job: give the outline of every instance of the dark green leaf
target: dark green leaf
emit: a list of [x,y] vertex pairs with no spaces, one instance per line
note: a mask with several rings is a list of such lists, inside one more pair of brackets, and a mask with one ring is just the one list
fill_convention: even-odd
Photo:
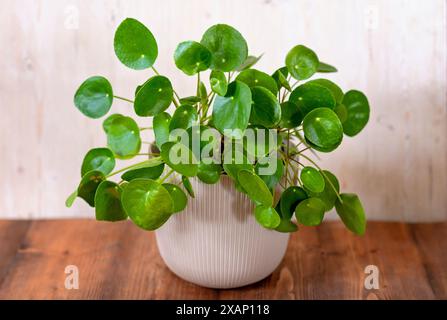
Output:
[[168,113],[164,112],[157,114],[153,119],[153,128],[156,144],[160,149],[161,147],[164,143],[169,141],[169,136],[170,132],[169,129],[171,118],[171,117]]
[[174,58],[176,66],[186,74],[189,75],[193,75],[201,71],[207,70],[211,63],[212,56],[210,51],[206,47],[199,43],[194,41],[186,41],[180,43],[177,47],[174,54]]
[[279,226],[279,225],[281,221],[279,214],[277,213],[275,209],[268,206],[261,205],[257,205],[255,209],[255,217],[259,224],[260,224],[264,227],[270,229],[274,229]]
[[122,191],[121,187],[117,184],[113,182],[109,181],[102,181],[97,188],[94,200],[95,208],[96,220],[103,221],[118,221],[127,219],[127,215],[122,206],[121,199],[121,195]]
[[212,55],[212,59],[210,68],[213,70],[218,70],[226,72],[234,70],[242,64],[247,57],[248,49],[246,41],[238,31],[232,27],[224,24],[218,24],[209,28],[204,34],[202,38],[201,43],[211,51]]
[[309,78],[316,72],[319,65],[319,61],[317,55],[310,49],[302,45],[297,45],[289,51],[286,57],[285,63],[290,73],[295,79],[300,80],[304,80]]
[[159,178],[163,172],[164,168],[164,164],[162,162],[161,164],[157,164],[153,166],[149,166],[130,170],[125,172],[121,177],[122,180],[129,181],[139,178],[149,179],[153,179],[154,180]]
[[269,189],[262,179],[253,172],[248,170],[240,170],[238,173],[238,180],[239,184],[243,187],[247,194],[255,203],[265,205],[263,206],[269,207],[273,205],[273,198],[271,193]]
[[193,198],[195,197],[195,194],[191,183],[188,177],[184,176],[182,176],[182,183],[185,188],[190,196]]
[[370,109],[368,101],[366,96],[362,92],[355,90],[349,90],[345,95],[343,101],[343,105],[345,106],[347,113],[346,119],[343,123],[343,129],[345,134],[352,137],[359,133],[366,125],[369,119]]
[[296,207],[300,202],[308,198],[306,191],[300,187],[296,186],[292,186],[283,191],[281,196],[280,203],[280,214],[283,219],[290,220],[292,217]]
[[232,178],[233,180],[237,181],[239,171],[244,170],[254,171],[253,165],[247,159],[243,152],[236,150],[230,151],[232,150],[225,150],[223,157],[223,167],[228,176]]
[[296,104],[290,101],[288,101],[281,104],[281,120],[279,126],[282,128],[286,128],[291,129],[299,126],[301,123],[303,119],[303,114]]
[[272,128],[276,126],[281,118],[281,108],[276,96],[272,94],[269,90],[263,87],[252,87],[252,96],[253,104],[250,116],[250,122],[255,125],[259,125],[263,126],[267,128]]
[[293,90],[292,89],[287,79],[289,73],[287,67],[283,67],[277,70],[272,74],[272,78],[276,81],[278,90],[279,90],[283,87],[287,89],[289,92]]
[[322,86],[330,90],[333,95],[337,104],[342,103],[344,95],[343,91],[341,89],[338,85],[331,81],[326,79],[316,79],[314,80],[309,81],[305,84],[317,84]]
[[165,162],[170,167],[179,173],[188,177],[192,177],[197,175],[198,166],[197,161],[194,156],[191,150],[184,145],[180,143],[171,142],[167,142],[162,145],[161,150],[161,154],[162,158]]
[[81,171],[81,176],[84,176],[88,172],[93,170],[97,170],[103,172],[105,176],[110,173],[114,169],[115,165],[115,158],[111,150],[107,148],[95,148],[88,151],[83,160]]
[[221,133],[225,133],[225,129],[234,130],[229,133],[233,137],[239,139],[241,138],[248,124],[251,110],[251,102],[252,100],[250,88],[245,84],[239,81],[235,81],[229,84],[228,89],[225,96],[216,96],[213,107],[213,124]]
[[156,115],[162,112],[168,108],[171,103],[173,99],[173,90],[172,85],[169,79],[163,76],[158,75],[149,79],[142,87],[137,93],[134,104],[134,109],[136,114],[143,117]]
[[328,73],[337,72],[338,70],[333,66],[326,63],[320,61],[319,64],[318,69],[317,67],[317,72],[322,73]]
[[176,109],[173,115],[169,125],[169,131],[171,131],[175,129],[183,129],[185,130],[197,123],[198,119],[198,114],[196,108],[193,107],[189,105],[182,105]]
[[276,231],[284,233],[290,233],[295,232],[298,230],[298,226],[293,222],[291,220],[285,219],[281,219],[280,223],[275,229]]
[[257,175],[261,178],[270,190],[276,187],[279,182],[283,176],[284,172],[284,166],[282,160],[275,155],[277,154],[272,154],[265,157],[257,162],[255,166],[255,171]]
[[222,71],[214,70],[210,73],[210,83],[212,91],[219,95],[219,96],[223,96],[225,95],[227,91],[228,85],[227,79],[225,75]]
[[316,83],[309,82],[295,88],[290,95],[289,100],[297,105],[300,109],[304,117],[308,112],[309,112],[317,108],[328,108],[333,109],[336,105],[336,101],[330,89]]
[[206,164],[202,162],[200,163],[199,163],[197,176],[200,180],[201,181],[207,184],[213,184],[217,183],[220,179],[220,175],[222,171],[222,167],[218,164],[213,163],[207,164]]
[[312,167],[307,166],[302,169],[300,174],[300,178],[303,184],[306,189],[311,191],[312,192],[318,193],[323,192],[323,191],[325,187],[325,181],[321,173],[316,169]]
[[182,98],[179,100],[182,105],[186,104],[193,105],[198,104],[196,103],[201,102],[201,98],[197,96],[190,96],[188,97]]
[[115,33],[114,42],[114,47],[115,53],[118,58],[123,64],[132,69],[139,70],[149,68],[154,64],[158,54],[158,49],[156,41],[152,33],[143,24],[136,20],[131,18],[127,18],[119,25]]
[[106,179],[104,174],[99,171],[90,171],[83,176],[77,190],[77,195],[81,198],[85,200],[91,207],[94,207],[94,202],[96,190],[101,182]]
[[131,117],[115,117],[109,124],[107,133],[107,137],[108,147],[113,151],[117,158],[121,158],[123,159],[130,158],[136,155],[139,151],[141,147],[140,131],[138,125]]
[[319,193],[316,193],[309,190],[306,190],[310,197],[316,197],[322,200],[325,204],[325,210],[326,212],[330,210],[334,207],[335,202],[337,198],[337,194],[340,189],[339,183],[336,177],[330,171],[324,170],[322,171],[325,181],[325,186],[323,191]]
[[263,72],[255,69],[248,69],[241,72],[236,78],[236,80],[240,81],[246,84],[251,88],[256,87],[263,87],[269,90],[272,94],[276,96],[278,92],[278,88],[275,79]]
[[308,226],[316,226],[320,225],[324,217],[325,207],[324,202],[318,198],[309,198],[300,202],[295,209],[295,213],[297,221],[302,224]]
[[113,100],[113,91],[110,83],[106,78],[99,76],[93,76],[84,81],[75,93],[74,100],[75,105],[85,116],[92,118],[99,118],[105,115],[110,110]]
[[305,137],[312,145],[314,149],[324,152],[330,152],[339,146],[343,137],[343,130],[342,125],[336,114],[331,110],[327,108],[317,108],[308,113],[303,120],[303,129]]
[[356,194],[341,194],[342,203],[337,199],[335,203],[336,210],[341,219],[348,229],[358,235],[362,235],[365,233],[366,225],[366,219],[364,210],[359,198]]
[[262,58],[263,54],[262,54],[257,57],[253,56],[247,56],[247,57],[243,63],[235,70],[237,71],[242,71],[250,68],[254,65]]
[[172,199],[173,205],[173,211],[174,213],[179,212],[185,209],[187,204],[187,197],[185,193],[181,188],[176,185],[167,183],[162,184],[162,185],[169,193]]
[[172,214],[174,206],[171,196],[165,188],[154,180],[146,179],[135,179],[130,182],[122,192],[122,203],[126,212],[134,223],[138,226],[146,230],[155,230],[164,224]]

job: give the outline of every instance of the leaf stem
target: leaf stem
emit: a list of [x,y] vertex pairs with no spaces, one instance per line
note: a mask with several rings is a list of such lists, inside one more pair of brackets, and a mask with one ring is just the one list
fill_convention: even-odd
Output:
[[151,127],[140,127],[139,130],[141,131],[154,129]]
[[117,99],[119,99],[125,101],[126,101],[133,104],[134,102],[134,101],[120,96],[114,95],[113,97]]
[[158,180],[159,183],[162,184],[174,171],[174,169],[170,169],[170,170],[166,175],[159,179]]
[[156,75],[159,75],[159,73],[155,68],[153,65],[151,68]]
[[122,172],[140,165],[144,164],[147,160],[145,161],[134,164],[128,166],[111,173],[110,174],[105,177],[108,178]]

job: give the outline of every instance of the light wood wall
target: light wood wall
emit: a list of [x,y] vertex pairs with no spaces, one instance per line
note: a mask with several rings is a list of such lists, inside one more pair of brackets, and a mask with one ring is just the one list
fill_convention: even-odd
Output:
[[[148,71],[133,72],[119,63],[113,53],[113,33],[120,21],[126,17],[134,17],[145,23],[153,32],[159,43],[159,57],[155,67],[171,78],[180,95],[188,95],[195,82],[175,69],[172,57],[173,51],[180,40],[199,39],[208,26],[220,22],[232,24],[247,38],[251,54],[265,53],[258,67],[268,72],[283,64],[285,55],[292,46],[301,43],[313,48],[322,59],[337,66],[340,73],[327,77],[338,82],[345,90],[356,88],[365,92],[369,98],[372,110],[369,126],[355,139],[346,138],[341,147],[333,153],[323,155],[322,164],[339,175],[343,190],[356,192],[362,197],[369,219],[420,221],[447,220],[446,27],[446,3],[442,0],[339,0],[335,1],[317,0],[297,1],[287,0],[197,0],[129,1],[3,0],[0,15],[0,217],[12,218],[73,217],[93,216],[93,210],[79,200],[71,210],[64,207],[64,200],[78,183],[80,164],[85,153],[90,148],[106,144],[100,121],[87,119],[73,107],[72,98],[78,85],[88,76],[100,74],[110,79],[117,94],[130,97],[135,87],[151,75]],[[132,108],[124,102],[116,101],[112,111],[126,113]]]

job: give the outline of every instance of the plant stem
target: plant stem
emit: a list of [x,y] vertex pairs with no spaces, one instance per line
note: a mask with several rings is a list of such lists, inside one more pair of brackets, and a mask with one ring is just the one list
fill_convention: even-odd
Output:
[[156,75],[159,75],[159,73],[155,68],[153,65],[151,68]]
[[134,102],[134,101],[120,96],[114,95],[113,97],[117,99],[119,99],[125,101],[126,101],[133,104]]
[[159,183],[162,184],[174,171],[173,169],[169,169],[171,170],[163,177],[159,179],[158,180]]
[[139,130],[141,131],[154,129],[151,127],[140,127]]

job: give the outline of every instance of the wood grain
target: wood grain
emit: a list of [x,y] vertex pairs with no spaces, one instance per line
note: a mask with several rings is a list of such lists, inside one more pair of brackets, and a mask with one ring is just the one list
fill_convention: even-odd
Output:
[[[105,145],[106,141],[101,128],[101,120],[86,119],[73,105],[73,94],[82,81],[92,75],[99,74],[109,78],[116,94],[131,97],[136,86],[151,76],[151,72],[134,72],[121,65],[113,53],[113,33],[120,21],[128,16],[140,19],[152,30],[159,43],[158,70],[171,78],[176,89],[182,96],[191,95],[195,81],[176,70],[172,57],[176,45],[182,40],[199,39],[209,25],[221,22],[233,25],[247,38],[251,55],[265,53],[257,67],[269,73],[284,64],[284,57],[292,46],[301,43],[313,48],[322,59],[337,66],[340,73],[326,76],[339,83],[343,89],[357,88],[368,95],[373,110],[368,128],[354,139],[346,138],[340,148],[328,155],[323,155],[323,166],[333,171],[340,179],[343,191],[358,193],[363,200],[369,219],[408,221],[446,221],[447,157],[446,0],[371,0],[367,1],[347,0],[227,0],[223,1],[193,0],[184,1],[174,0],[93,1],[73,0],[3,0],[0,12],[0,43],[7,44],[0,46],[0,155],[0,217],[13,218],[66,217],[91,217],[88,206],[78,201],[70,211],[64,208],[64,200],[79,182],[79,169],[84,154],[91,148]],[[111,112],[129,114],[132,107],[122,101],[115,101]],[[150,119],[139,119],[144,127],[150,125]]]
[[[339,222],[328,222],[317,228],[303,228],[291,238],[285,259],[274,273],[265,280],[240,289],[216,290],[199,287],[181,280],[169,271],[159,256],[153,234],[140,230],[129,222],[104,223],[88,220],[44,221],[0,221],[0,299],[447,299],[447,242],[447,224],[410,224],[370,222],[365,237],[352,236]],[[365,269],[367,265],[375,265],[380,269],[379,290],[368,290],[364,289]],[[79,269],[79,290],[68,290],[64,288],[65,275],[64,270],[67,265],[76,265]]]

